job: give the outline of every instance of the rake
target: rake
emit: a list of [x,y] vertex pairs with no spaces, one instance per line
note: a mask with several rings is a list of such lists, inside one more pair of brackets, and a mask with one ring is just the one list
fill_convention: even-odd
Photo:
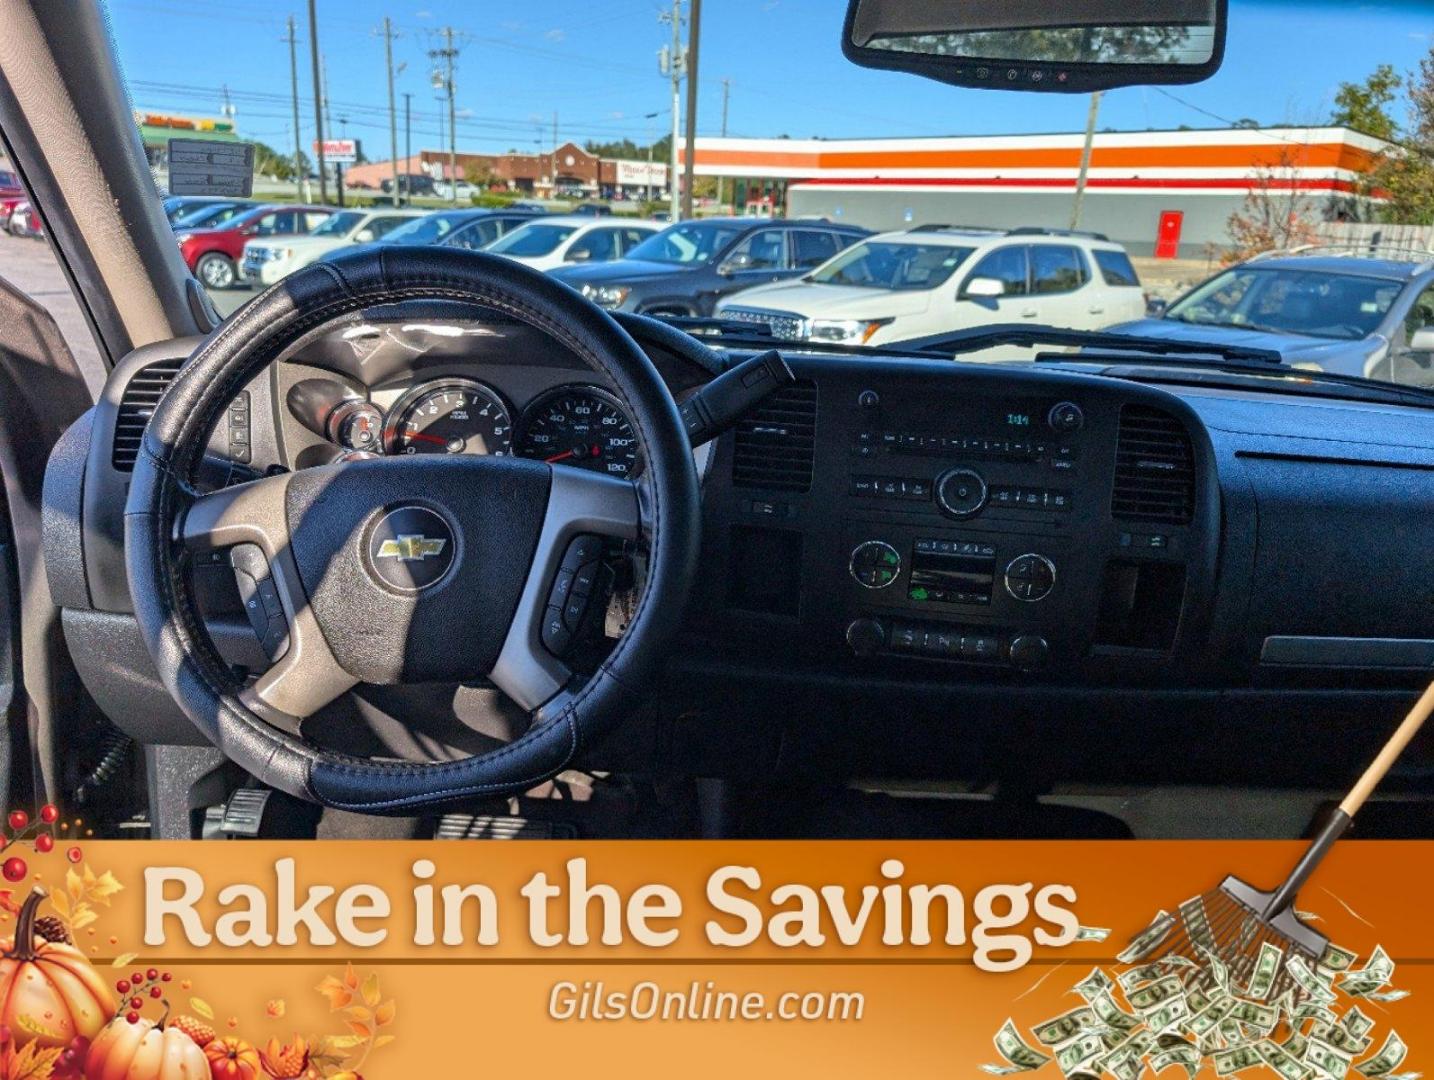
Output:
[[[1228,970],[1230,986],[1248,987],[1265,943],[1281,950],[1278,967],[1262,999],[1273,1002],[1292,989],[1297,999],[1306,993],[1289,971],[1288,960],[1299,955],[1312,973],[1329,943],[1328,938],[1299,919],[1294,907],[1297,894],[1338,839],[1349,829],[1351,821],[1434,710],[1434,683],[1430,685],[1307,848],[1284,882],[1272,891],[1262,891],[1231,874],[1216,889],[1182,904],[1163,940],[1146,950],[1145,963],[1177,957],[1196,962],[1198,972],[1191,981],[1208,984],[1215,981],[1207,958],[1214,955]],[[1156,932],[1154,925],[1145,934]]]

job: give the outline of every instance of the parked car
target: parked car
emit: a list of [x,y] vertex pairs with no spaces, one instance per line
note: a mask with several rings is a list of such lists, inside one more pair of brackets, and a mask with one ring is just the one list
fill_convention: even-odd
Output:
[[8,171],[0,171],[0,224],[5,224],[17,205],[28,198],[16,174]]
[[249,206],[258,205],[252,200],[237,199],[213,196],[166,196],[162,203],[167,217],[172,226],[181,219],[207,208],[224,208],[236,206]]
[[1028,321],[1054,327],[1093,330],[1143,314],[1145,302],[1138,277],[1124,249],[1099,234],[1029,228],[998,230],[925,226],[874,236],[854,245],[797,280],[749,289],[718,304],[718,316],[763,324],[781,339],[878,345],[977,326]]
[[627,253],[623,259],[606,265],[565,269],[555,275],[604,308],[653,314],[696,316],[711,315],[718,300],[739,290],[796,276],[811,269],[870,233],[860,228],[815,221],[755,221],[738,218],[710,218],[671,225]]
[[506,209],[517,211],[529,211],[533,213],[545,214],[549,212],[549,208],[545,204],[532,200],[518,200],[509,204]]
[[228,203],[219,203],[206,205],[193,209],[171,223],[176,233],[203,228],[219,228],[235,218],[266,205],[250,199]]
[[181,230],[175,235],[181,252],[190,269],[203,284],[212,289],[230,288],[241,281],[238,265],[243,256],[244,245],[249,239],[308,235],[334,213],[330,208],[310,205],[270,205],[256,207],[233,216],[214,227]]
[[438,244],[477,250],[532,219],[536,214],[522,211],[483,209],[435,211],[401,225],[383,237],[380,243],[409,245]]
[[14,205],[6,221],[6,227],[11,234],[18,237],[43,238],[45,234],[40,219],[31,202],[24,200]]
[[453,183],[445,180],[437,180],[432,182],[432,189],[431,194],[442,199],[456,199],[460,201],[471,201],[472,197],[478,193],[478,189],[466,180],[459,180]]
[[1180,297],[1157,318],[1147,318],[1113,327],[1115,332],[1177,340],[1194,339],[1265,348],[1279,353],[1286,363],[1343,374],[1434,387],[1434,252],[1374,251],[1376,258],[1312,248],[1260,257],[1221,272]]
[[620,259],[662,228],[657,222],[643,220],[546,215],[530,221],[488,245],[484,250],[511,258],[538,269],[549,270],[573,263],[595,264]]
[[336,211],[310,234],[281,239],[251,239],[244,244],[241,268],[242,276],[263,286],[270,285],[296,270],[313,263],[326,253],[340,248],[376,242],[401,225],[423,215],[422,210],[376,209],[351,209]]
[[[417,174],[400,174],[397,179],[397,186],[399,194],[418,195],[434,195],[434,180],[426,174]],[[381,179],[380,187],[383,192],[392,194],[394,190],[394,181],[392,177]]]
[[613,210],[609,204],[588,202],[579,204],[571,209],[569,213],[576,216],[589,216],[600,217],[613,215]]

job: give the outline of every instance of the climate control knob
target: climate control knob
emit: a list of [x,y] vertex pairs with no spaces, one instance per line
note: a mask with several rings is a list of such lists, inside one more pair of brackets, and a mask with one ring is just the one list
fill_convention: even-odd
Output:
[[1005,569],[1004,582],[1007,592],[1016,599],[1029,602],[1040,601],[1050,594],[1055,582],[1056,573],[1054,564],[1042,554],[1028,553],[1012,559]]
[[881,651],[886,646],[887,638],[885,628],[878,620],[867,618],[859,618],[852,621],[847,628],[845,638],[853,653],[859,656],[871,656]]
[[853,578],[864,587],[870,589],[884,589],[895,581],[901,569],[901,557],[894,547],[882,541],[871,540],[859,544],[852,552],[849,564],[849,570]]
[[934,488],[938,504],[948,516],[959,519],[969,518],[978,514],[985,505],[987,498],[987,486],[981,474],[967,468],[951,469],[939,477]]
[[1009,647],[1009,659],[1014,666],[1025,672],[1034,672],[1043,668],[1049,659],[1049,644],[1044,637],[1037,635],[1021,635],[1013,639]]

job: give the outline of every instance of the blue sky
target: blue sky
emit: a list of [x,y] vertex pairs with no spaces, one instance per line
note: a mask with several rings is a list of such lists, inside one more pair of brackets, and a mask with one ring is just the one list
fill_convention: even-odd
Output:
[[[528,4],[483,0],[317,0],[334,134],[360,137],[370,158],[386,158],[389,144],[382,38],[374,32],[387,14],[397,28],[398,93],[412,93],[414,148],[438,145],[439,117],[427,54],[445,24],[460,32],[458,147],[476,151],[529,150],[550,144],[555,110],[560,138],[650,140],[670,125],[668,83],[657,72],[656,53],[671,32],[657,22],[658,0],[544,0]],[[838,48],[843,0],[704,0],[699,134],[717,134],[721,124],[722,79],[731,80],[729,133],[742,136],[843,137],[1071,131],[1084,127],[1085,97],[958,90],[900,74],[862,70],[847,63]],[[1224,69],[1207,83],[1170,89],[1131,88],[1106,95],[1100,126],[1123,129],[1220,126],[1219,118],[1315,124],[1327,118],[1339,82],[1361,78],[1381,62],[1406,72],[1434,47],[1434,0],[1304,0],[1232,0],[1230,40]],[[313,139],[306,10],[303,0],[105,0],[136,107],[206,115],[219,113],[222,86],[229,87],[241,134],[283,147],[290,144],[289,61],[283,23],[290,13],[298,19],[304,144]]]

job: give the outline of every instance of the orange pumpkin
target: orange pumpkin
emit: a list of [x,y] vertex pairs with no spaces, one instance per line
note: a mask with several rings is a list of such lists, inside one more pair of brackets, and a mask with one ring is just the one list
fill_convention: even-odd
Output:
[[265,1075],[262,1071],[258,1051],[248,1043],[234,1036],[217,1038],[206,1045],[203,1052],[207,1056],[213,1080],[263,1080]]
[[0,944],[0,1024],[8,1028],[17,1047],[33,1041],[44,1047],[67,1046],[78,1036],[93,1040],[115,1011],[115,1002],[109,988],[80,951],[71,945],[48,941],[34,932],[37,908],[47,894],[37,886],[26,900],[17,921],[15,938]]
[[120,1016],[105,1027],[91,1045],[85,1063],[85,1080],[210,1080],[210,1067],[204,1051],[178,1027],[159,1024],[145,1018],[133,1023]]

